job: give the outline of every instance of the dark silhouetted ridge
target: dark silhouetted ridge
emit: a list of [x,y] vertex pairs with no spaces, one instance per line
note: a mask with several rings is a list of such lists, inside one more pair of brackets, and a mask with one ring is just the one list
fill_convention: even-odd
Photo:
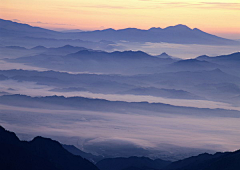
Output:
[[79,156],[75,156],[63,148],[61,144],[58,142],[48,138],[38,137],[34,138],[31,142],[23,142],[18,139],[16,135],[12,132],[7,131],[2,127],[0,127],[0,152],[1,150],[0,159],[0,169],[3,170],[63,170],[98,170],[97,167],[87,160]]
[[207,153],[198,155],[199,156],[195,156],[178,161],[174,162],[168,166],[163,169],[166,170],[236,170],[240,169],[240,151],[237,151],[235,152],[217,153],[212,155]]

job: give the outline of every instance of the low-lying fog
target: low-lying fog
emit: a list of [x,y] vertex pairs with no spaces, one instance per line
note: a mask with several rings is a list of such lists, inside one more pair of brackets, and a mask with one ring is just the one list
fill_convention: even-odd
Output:
[[20,82],[12,80],[8,80],[4,81],[1,81],[0,87],[0,91],[2,91],[14,94],[21,94],[31,96],[50,96],[55,95],[68,97],[81,96],[81,97],[94,98],[104,99],[112,101],[119,101],[136,102],[140,102],[144,101],[152,103],[162,103],[169,104],[177,106],[185,106],[189,107],[206,108],[213,108],[211,109],[218,108],[226,109],[239,110],[240,112],[240,107],[236,106],[232,106],[231,104],[221,102],[217,102],[205,100],[196,100],[178,99],[174,99],[159,97],[142,95],[120,94],[105,94],[86,92],[82,91],[66,92],[61,92],[51,91],[54,87],[47,86],[43,85],[37,85],[36,83],[30,82]]
[[27,65],[20,63],[12,63],[1,60],[0,61],[0,66],[1,70],[4,70],[17,69],[31,70],[44,71],[48,69],[36,67]]
[[[172,156],[172,159],[181,158],[179,150],[171,151],[174,145],[190,148],[199,148],[207,150],[222,151],[239,149],[240,145],[240,129],[239,118],[217,117],[213,117],[205,118],[180,115],[171,115],[163,113],[156,115],[142,115],[135,113],[124,114],[111,112],[96,112],[92,111],[44,109],[18,107],[1,105],[0,108],[0,124],[6,128],[19,134],[22,139],[30,139],[31,137],[39,135],[56,139],[63,143],[73,144],[85,151],[97,154],[106,154],[108,147],[105,145],[119,146],[115,148],[126,149],[128,147],[139,149],[161,151],[152,155],[152,157],[159,157],[166,158]],[[188,153],[187,148],[183,152]],[[141,155],[141,153],[136,152],[137,155]],[[25,137],[23,134],[29,134]]]
[[208,45],[188,44],[183,44],[163,43],[152,43],[148,42],[148,43],[121,42],[117,44],[121,47],[124,47],[124,50],[140,50],[153,55],[159,55],[164,52],[171,56],[184,59],[196,58],[198,56],[205,55],[212,56],[216,56],[233,53],[233,52],[237,52],[240,50],[239,46],[220,46]]
[[[147,110],[129,110],[127,113],[95,111],[91,111],[79,110],[75,108],[64,108],[48,107],[52,103],[47,103],[46,107],[34,108],[19,107],[12,105],[0,105],[0,124],[9,130],[16,132],[21,139],[28,140],[35,136],[39,135],[52,138],[66,144],[72,144],[87,152],[109,156],[130,156],[134,153],[138,156],[144,156],[155,157],[173,160],[180,159],[193,155],[196,155],[203,152],[226,151],[239,149],[240,137],[240,121],[239,116],[232,117],[227,115],[223,116],[213,115],[209,112],[209,117],[192,113],[180,114],[169,114],[162,112],[155,112]],[[218,108],[240,110],[240,107],[234,107],[229,104],[204,100],[169,99],[160,97],[133,95],[103,94],[99,94],[87,92],[58,92],[50,91],[53,87],[24,81],[20,82],[13,80],[1,81],[0,87],[0,91],[16,94],[24,94],[30,96],[42,96],[61,95],[66,97],[77,96],[105,99],[112,101],[118,101],[139,102],[144,101],[165,103],[177,106],[189,106],[201,108]],[[130,153],[129,147],[132,149]]]

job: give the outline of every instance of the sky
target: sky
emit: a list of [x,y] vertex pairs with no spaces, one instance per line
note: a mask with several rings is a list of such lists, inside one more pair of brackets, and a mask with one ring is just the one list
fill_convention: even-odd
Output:
[[143,29],[148,29],[152,27],[159,27],[163,28],[174,25],[181,24],[187,25],[191,28],[198,28],[204,31],[230,38],[240,39],[240,0],[110,0],[112,1],[106,0],[0,0],[0,18],[25,23],[36,26],[58,30],[63,29],[71,29],[92,30],[109,28],[120,29],[129,27],[133,27]]

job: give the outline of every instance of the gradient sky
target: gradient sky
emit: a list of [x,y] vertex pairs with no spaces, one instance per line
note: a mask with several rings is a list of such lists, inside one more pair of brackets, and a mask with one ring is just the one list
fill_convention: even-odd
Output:
[[87,30],[111,28],[119,29],[129,27],[134,27],[143,29],[147,29],[151,27],[159,27],[163,28],[171,25],[184,24],[192,28],[196,27],[205,31],[208,32],[233,38],[240,38],[240,0],[0,0],[0,18],[7,19],[30,24],[31,25],[54,29],[80,29]]

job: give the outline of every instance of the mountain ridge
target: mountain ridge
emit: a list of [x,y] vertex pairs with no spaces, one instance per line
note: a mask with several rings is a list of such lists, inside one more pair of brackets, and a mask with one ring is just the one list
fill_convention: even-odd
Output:
[[[160,103],[151,103],[143,101],[141,102],[112,101],[104,99],[95,98],[77,97],[69,97],[59,96],[53,95],[55,96],[35,97],[28,96],[24,95],[16,94],[14,95],[6,95],[0,96],[0,103],[6,105],[10,105],[19,107],[23,107],[40,108],[45,105],[45,108],[51,107],[52,108],[59,109],[59,107],[64,108],[72,108],[80,110],[98,111],[105,112],[127,113],[131,110],[146,110],[153,114],[156,112],[159,113],[175,114],[180,115],[197,116],[199,115],[209,117],[216,117],[214,116],[223,117],[228,117],[237,118],[240,116],[239,113],[240,111],[235,110],[219,109],[220,108],[213,109],[205,108],[201,108],[182,106],[175,106],[170,104]],[[122,108],[126,108],[123,110]],[[129,110],[126,112],[125,110]]]
[[161,42],[181,44],[196,44],[229,45],[240,44],[238,41],[227,39],[210,34],[203,31],[197,28],[192,29],[185,25],[181,24],[176,25],[167,27],[163,29],[161,28],[151,28],[147,30],[144,30],[136,28],[128,28],[116,30],[111,28],[106,29],[102,30],[89,31],[79,32],[61,32],[50,30],[43,28],[39,27],[35,27],[25,24],[15,22],[8,20],[0,19],[0,33],[7,37],[19,37],[24,36],[31,37],[54,38],[61,39],[65,38],[75,39],[77,38],[82,40],[99,41],[103,40],[112,41],[118,41],[122,40],[134,42]]

